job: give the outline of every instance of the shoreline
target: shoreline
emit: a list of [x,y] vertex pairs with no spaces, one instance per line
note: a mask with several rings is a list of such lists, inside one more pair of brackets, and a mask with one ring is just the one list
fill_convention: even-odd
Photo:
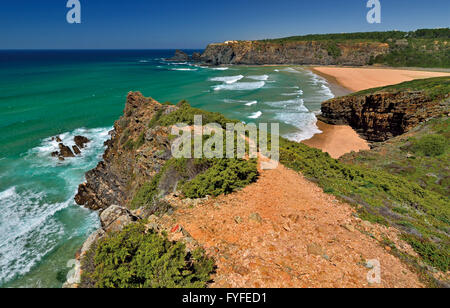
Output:
[[[428,78],[444,76],[450,76],[450,70],[442,69],[430,69],[375,67],[313,66],[309,66],[308,69],[315,74],[326,79],[334,96],[339,97],[367,89],[386,86],[416,79]],[[365,150],[370,150],[369,143],[364,139],[354,130],[349,126],[341,125],[330,125],[318,120],[317,125],[322,133],[314,135],[311,139],[302,141],[302,143],[329,153],[334,158],[338,158],[353,151],[357,152]]]
[[[337,159],[348,153],[370,150],[369,143],[358,134],[351,126],[345,125],[331,125],[318,120],[317,121],[317,126],[322,133],[317,134],[307,140],[302,141],[302,143],[310,147],[319,149],[329,154],[332,158]],[[335,96],[336,97],[345,96],[355,92],[341,84],[337,78],[331,75],[316,70],[315,67],[307,67],[311,72],[325,79],[328,83],[330,89]]]
[[[309,68],[312,72],[325,78],[330,82],[339,85],[339,86],[352,92],[357,92],[372,88],[382,87],[401,83],[418,79],[424,79],[429,78],[450,76],[450,70],[444,69],[393,68],[389,67],[372,67],[365,66],[361,67],[335,66],[315,66]],[[340,96],[338,92],[336,96]]]

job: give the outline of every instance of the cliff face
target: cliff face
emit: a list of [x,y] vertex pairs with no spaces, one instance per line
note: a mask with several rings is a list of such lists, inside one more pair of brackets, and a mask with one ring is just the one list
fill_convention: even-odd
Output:
[[[94,210],[103,210],[114,204],[127,205],[137,188],[158,173],[163,165],[170,157],[170,143],[168,139],[168,129],[164,127],[157,127],[150,129],[148,125],[150,121],[159,111],[166,113],[175,110],[176,106],[164,106],[150,98],[145,98],[138,92],[128,94],[124,115],[114,124],[114,130],[110,132],[112,139],[106,142],[107,148],[103,156],[103,161],[99,163],[97,167],[86,174],[86,182],[80,185],[75,200],[79,204]],[[135,144],[139,142],[143,144],[138,149]]]
[[434,100],[427,96],[424,92],[402,91],[393,93],[376,93],[367,95],[351,96],[343,97],[330,100],[322,104],[320,120],[330,124],[343,125],[349,125],[355,129],[368,140],[377,142],[384,141],[393,137],[406,133],[420,123],[428,119],[448,112],[448,101]]
[[255,64],[259,65],[268,64],[287,64],[310,65],[367,65],[371,58],[388,53],[390,45],[382,43],[335,43],[331,44],[327,42],[315,41],[308,41],[290,42],[282,44],[256,41],[231,41],[218,44],[210,44],[202,55],[200,59],[204,62],[211,65],[232,64],[245,64],[250,65]]

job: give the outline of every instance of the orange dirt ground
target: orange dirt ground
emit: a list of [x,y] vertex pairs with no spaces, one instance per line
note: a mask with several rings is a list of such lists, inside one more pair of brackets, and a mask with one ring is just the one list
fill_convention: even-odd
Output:
[[[165,226],[171,239],[180,230],[191,235],[216,260],[217,268],[212,287],[236,287],[240,288],[283,287],[423,287],[416,274],[389,252],[391,248],[382,246],[379,241],[382,234],[394,242],[398,249],[414,254],[409,246],[398,239],[396,230],[364,222],[355,217],[353,208],[347,204],[337,201],[333,196],[326,194],[318,186],[304,178],[299,174],[280,165],[276,170],[262,171],[260,178],[257,182],[233,194],[199,202],[194,205],[178,200],[174,215],[165,217]],[[366,265],[366,260],[378,259],[381,265],[381,284],[368,284],[367,277],[370,270]]]

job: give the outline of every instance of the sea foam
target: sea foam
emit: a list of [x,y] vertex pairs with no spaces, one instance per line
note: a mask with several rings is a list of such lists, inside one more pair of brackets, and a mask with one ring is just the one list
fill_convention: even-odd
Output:
[[261,117],[263,113],[260,111],[253,113],[249,116],[247,117],[250,119],[257,119]]
[[258,75],[256,76],[248,76],[247,78],[249,79],[261,81],[266,81],[270,78],[269,77],[268,75]]
[[244,78],[244,76],[242,75],[238,75],[236,76],[232,76],[218,77],[210,78],[209,81],[218,82],[223,82],[227,84],[232,84]]
[[215,91],[224,90],[240,91],[251,90],[255,90],[264,87],[265,83],[264,81],[261,81],[257,82],[238,82],[231,84],[224,84],[215,86],[214,89]]

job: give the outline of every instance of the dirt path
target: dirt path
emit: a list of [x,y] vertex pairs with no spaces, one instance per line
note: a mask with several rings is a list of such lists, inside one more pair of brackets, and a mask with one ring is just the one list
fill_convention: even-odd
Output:
[[[258,182],[247,187],[241,191],[230,195],[208,200],[194,206],[180,206],[171,217],[168,227],[173,231],[182,229],[187,232],[205,248],[208,253],[216,259],[217,270],[212,287],[418,287],[422,286],[416,275],[395,257],[388,252],[390,248],[381,246],[377,240],[365,234],[369,233],[376,238],[381,238],[381,234],[385,234],[400,248],[410,252],[410,247],[398,240],[396,231],[364,222],[353,216],[354,211],[349,205],[339,202],[332,196],[326,194],[316,185],[306,180],[299,174],[280,165],[277,169],[262,172]],[[381,284],[369,284],[367,280],[368,268],[366,260],[377,259],[381,265]]]

